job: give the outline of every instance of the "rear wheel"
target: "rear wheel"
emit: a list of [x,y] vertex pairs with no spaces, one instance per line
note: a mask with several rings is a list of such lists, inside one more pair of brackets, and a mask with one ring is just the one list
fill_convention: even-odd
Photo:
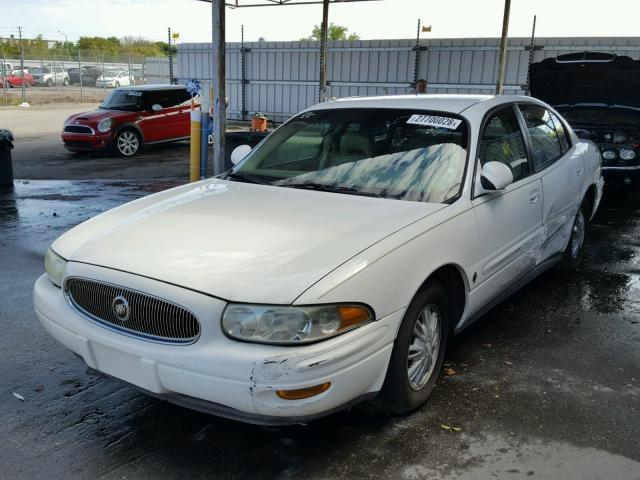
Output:
[[586,235],[590,209],[589,201],[585,199],[578,210],[574,219],[570,238],[567,247],[564,252],[563,258],[559,264],[560,270],[567,272],[572,272],[578,269],[582,261],[584,250],[584,243]]
[[53,81],[50,79],[48,79],[45,83],[45,84],[47,87],[51,87],[53,85]]
[[449,304],[445,290],[438,281],[429,281],[412,301],[404,316],[395,342],[385,380],[380,396],[380,403],[385,410],[399,415],[410,413],[424,404],[434,387],[442,364],[449,331]]
[[118,154],[124,157],[134,157],[139,151],[141,142],[139,134],[133,130],[129,129],[125,129],[117,134],[115,140],[115,148]]
[[69,80],[68,78],[64,78],[63,81],[63,86],[68,86],[69,84]]

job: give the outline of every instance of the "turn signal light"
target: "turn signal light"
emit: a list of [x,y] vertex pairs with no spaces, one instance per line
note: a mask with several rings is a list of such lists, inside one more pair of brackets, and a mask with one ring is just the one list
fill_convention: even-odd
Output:
[[338,307],[340,315],[340,326],[338,332],[366,322],[370,320],[370,314],[368,310],[362,307],[352,306],[346,306],[342,307]]
[[322,384],[310,387],[300,389],[290,390],[276,390],[277,396],[283,399],[288,400],[298,400],[308,398],[319,394],[324,392],[328,390],[331,384],[330,381]]

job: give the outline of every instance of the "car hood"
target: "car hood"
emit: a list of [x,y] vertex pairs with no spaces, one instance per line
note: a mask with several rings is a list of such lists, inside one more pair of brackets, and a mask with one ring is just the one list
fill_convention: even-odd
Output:
[[178,285],[228,300],[284,304],[290,304],[304,291],[337,267],[373,244],[414,222],[448,206],[441,204],[430,204],[251,184],[212,179],[140,199],[98,216],[66,233],[53,244],[54,251],[69,260],[125,271]]
[[536,97],[550,104],[600,103],[610,105],[624,105],[640,107],[640,62],[625,56],[619,56],[596,52],[579,52],[546,59],[531,65],[530,70],[530,87],[532,96]]
[[105,118],[116,118],[126,116],[131,114],[133,112],[125,111],[114,110],[100,109],[96,109],[96,110],[75,114],[71,116],[67,119],[65,123],[70,123],[76,121],[83,123],[95,123]]

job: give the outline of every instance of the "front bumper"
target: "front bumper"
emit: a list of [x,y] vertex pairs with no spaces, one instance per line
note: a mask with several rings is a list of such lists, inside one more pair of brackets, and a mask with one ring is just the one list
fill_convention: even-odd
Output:
[[99,151],[111,149],[113,142],[112,131],[109,132],[92,134],[86,133],[77,134],[71,133],[62,133],[61,137],[64,144],[65,148],[71,151]]
[[640,185],[640,165],[633,166],[602,166],[602,174],[605,180],[605,183],[609,186],[619,186],[628,187]]
[[[88,320],[68,304],[62,290],[52,285],[45,274],[37,280],[34,290],[34,306],[42,325],[58,341],[82,357],[89,367],[131,384],[147,393],[187,407],[226,417],[259,424],[284,424],[299,423],[328,414],[376,394],[382,387],[393,344],[396,328],[402,318],[403,310],[347,333],[312,345],[289,347],[245,343],[228,339],[220,329],[220,317],[226,302],[195,292],[122,272],[70,262],[67,274],[103,280],[153,294],[188,307],[201,322],[201,336],[195,344],[182,346],[159,344],[120,334]],[[301,400],[284,400],[275,395],[277,389],[298,389],[320,384],[331,381],[331,386],[326,392]]]

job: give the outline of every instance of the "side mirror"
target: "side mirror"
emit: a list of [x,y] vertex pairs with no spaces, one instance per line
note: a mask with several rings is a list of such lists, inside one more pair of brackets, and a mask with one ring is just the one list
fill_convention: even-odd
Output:
[[230,159],[233,165],[236,165],[248,155],[252,149],[250,146],[245,144],[246,145],[241,145],[235,148],[231,153]]
[[152,105],[152,111],[154,112],[158,112],[162,111],[162,106],[159,104],[156,104]]
[[481,176],[481,184],[484,189],[490,191],[502,190],[512,183],[513,183],[513,175],[510,168],[503,163],[495,161],[489,161],[482,167]]

